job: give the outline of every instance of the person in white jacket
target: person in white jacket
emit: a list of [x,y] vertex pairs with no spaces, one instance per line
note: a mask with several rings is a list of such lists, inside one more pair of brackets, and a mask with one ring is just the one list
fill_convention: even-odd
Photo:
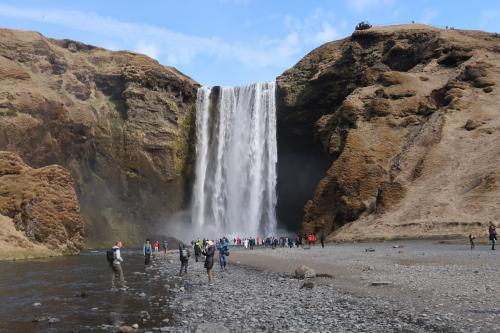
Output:
[[121,241],[117,241],[113,247],[113,257],[114,259],[112,265],[112,281],[111,279],[112,285],[112,289],[116,288],[115,287],[115,278],[118,273],[119,276],[121,289],[125,289],[125,283],[123,271],[121,263],[123,262],[123,258],[121,256],[120,250],[123,246]]

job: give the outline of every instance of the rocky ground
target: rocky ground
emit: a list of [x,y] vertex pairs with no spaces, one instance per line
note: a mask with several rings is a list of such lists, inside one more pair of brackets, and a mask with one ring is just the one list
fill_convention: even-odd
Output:
[[[27,261],[0,263],[0,294],[8,307],[0,307],[0,332],[132,332],[136,333],[155,332],[366,332],[500,332],[499,307],[495,302],[500,266],[498,254],[481,245],[474,251],[467,250],[467,246],[408,241],[400,244],[384,243],[336,245],[309,249],[257,249],[253,251],[232,248],[228,272],[220,273],[216,263],[214,284],[208,287],[203,262],[196,263],[191,258],[188,274],[181,277],[177,276],[179,267],[178,252],[171,252],[166,258],[161,254],[153,258],[152,266],[145,267],[139,250],[124,251],[124,270],[128,288],[124,291],[110,291],[109,270],[104,259],[104,253],[85,252],[79,256]],[[295,278],[294,269],[305,264],[314,270],[316,276],[303,280]]]
[[[188,275],[176,279],[173,285],[174,299],[170,306],[173,314],[172,327],[165,327],[161,330],[207,332],[211,330],[219,332],[239,331],[356,332],[494,332],[500,330],[499,308],[491,302],[491,294],[497,288],[496,277],[500,269],[495,254],[482,250],[471,252],[457,246],[435,244],[428,242],[406,242],[399,249],[388,243],[330,246],[324,249],[317,247],[310,250],[296,249],[261,249],[252,251],[232,250],[230,269],[225,273],[216,272],[214,286],[207,286],[203,263],[191,263]],[[294,277],[293,270],[305,262],[316,269],[318,276],[307,283]],[[177,274],[177,261],[172,265],[155,267],[160,275]],[[365,252],[365,248],[374,248],[375,252]]]
[[[371,316],[370,308],[376,308],[382,312],[376,315],[382,322],[379,327],[376,320],[369,319],[369,330],[376,331],[383,330],[383,325],[395,321],[388,329],[397,331],[402,324],[403,329],[429,331],[500,332],[500,307],[490,300],[498,288],[498,275],[500,268],[497,254],[484,245],[478,246],[475,251],[470,251],[467,245],[447,245],[429,241],[407,241],[400,243],[389,242],[348,244],[329,246],[323,249],[319,245],[308,250],[300,249],[288,249],[245,251],[234,252],[232,260],[248,266],[278,272],[291,273],[297,266],[305,264],[314,269],[317,274],[326,274],[332,276],[323,287],[323,280],[318,281],[318,287],[312,291],[297,291],[298,295],[323,294],[316,306],[319,312],[326,300],[335,306],[343,299],[348,299],[361,308],[364,316]],[[340,317],[337,323],[340,331],[344,324],[348,326],[349,322]],[[337,314],[333,309],[326,312],[335,318]],[[288,288],[293,292],[295,288]]]

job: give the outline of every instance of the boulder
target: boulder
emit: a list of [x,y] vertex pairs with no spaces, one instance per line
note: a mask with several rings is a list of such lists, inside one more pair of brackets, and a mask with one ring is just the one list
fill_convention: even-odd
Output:
[[122,333],[135,333],[135,329],[130,326],[123,325],[125,326],[119,326],[119,331],[117,332]]
[[1,221],[7,218],[2,224],[0,235],[0,258],[12,259],[21,258],[29,258],[35,256],[43,256],[78,253],[83,246],[84,227],[74,186],[74,182],[68,170],[58,165],[53,165],[35,169],[26,164],[18,155],[10,152],[0,151],[0,213]]
[[303,265],[295,269],[295,277],[298,279],[305,279],[314,278],[316,275],[315,271],[312,269],[304,265]]

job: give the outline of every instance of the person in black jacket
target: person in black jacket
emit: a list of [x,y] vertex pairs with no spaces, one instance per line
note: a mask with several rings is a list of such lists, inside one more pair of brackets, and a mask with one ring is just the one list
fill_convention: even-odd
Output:
[[491,242],[492,246],[491,250],[495,250],[495,245],[497,240],[497,236],[496,227],[492,222],[490,222],[488,231],[489,233],[489,238]]
[[214,264],[215,246],[213,241],[208,241],[204,251],[201,253],[206,257],[204,266],[207,270],[208,280],[208,284],[212,286],[213,282],[212,269]]

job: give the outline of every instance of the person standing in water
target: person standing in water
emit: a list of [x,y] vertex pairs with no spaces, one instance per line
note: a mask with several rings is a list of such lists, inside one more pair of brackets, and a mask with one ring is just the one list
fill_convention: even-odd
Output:
[[204,251],[202,253],[206,258],[205,257],[205,262],[204,266],[207,270],[208,280],[208,284],[211,285],[213,284],[212,267],[213,269],[214,261],[215,249],[214,242],[210,240],[211,241],[208,241]]
[[143,247],[143,251],[145,259],[145,265],[149,265],[151,258],[152,250],[152,246],[150,242],[150,239],[146,239],[146,242]]
[[117,241],[113,247],[112,249],[113,253],[113,259],[111,267],[112,269],[112,274],[111,279],[112,289],[116,289],[115,287],[115,283],[116,275],[120,276],[119,277],[121,290],[125,290],[126,287],[125,284],[124,276],[122,266],[121,264],[123,261],[120,250],[121,249],[123,245],[121,241]]
[[491,241],[492,247],[492,248],[490,249],[495,250],[496,240],[497,242],[497,237],[496,226],[491,222],[490,222],[488,231],[489,233],[489,240]]
[[321,234],[320,237],[320,242],[323,249],[325,247],[324,242],[325,244],[325,238],[323,234]]

